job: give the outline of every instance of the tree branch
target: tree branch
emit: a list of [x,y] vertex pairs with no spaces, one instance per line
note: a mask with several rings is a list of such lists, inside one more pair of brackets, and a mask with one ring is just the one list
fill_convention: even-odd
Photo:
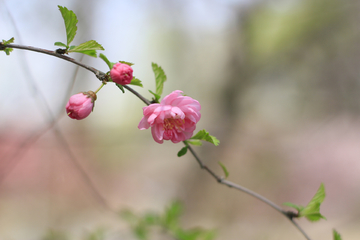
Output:
[[[223,178],[219,176],[204,164],[189,144],[185,142],[183,142],[187,147],[198,163],[201,169],[203,169],[209,173],[219,183],[238,190],[250,195],[259,200],[270,206],[289,219],[293,224],[303,235],[307,240],[311,240],[300,226],[295,222],[293,218],[298,215],[291,211],[286,211],[276,204],[264,197],[240,185],[234,183]],[[84,68],[94,73],[99,80],[103,81],[107,78],[105,73],[87,65],[77,61],[74,59],[69,57],[62,54],[57,53],[56,51],[52,51],[34,47],[14,44],[4,44],[0,42],[0,50],[4,50],[6,48],[14,48],[32,51],[41,53],[57,57],[75,64]],[[136,96],[148,106],[152,103],[130,87],[126,85],[124,87]]]

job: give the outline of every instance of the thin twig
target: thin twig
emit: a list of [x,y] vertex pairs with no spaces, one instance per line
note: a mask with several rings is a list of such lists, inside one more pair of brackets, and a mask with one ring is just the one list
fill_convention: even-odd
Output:
[[199,164],[201,169],[205,170],[211,175],[215,178],[218,183],[225,185],[229,187],[234,188],[247,194],[261,201],[270,206],[289,219],[294,225],[304,236],[307,240],[311,240],[300,226],[295,222],[293,218],[295,214],[292,212],[286,211],[284,210],[279,206],[268,199],[257,193],[240,185],[234,183],[225,179],[224,178],[217,175],[203,163],[193,149],[188,143],[184,142],[184,143],[188,148],[191,153]]

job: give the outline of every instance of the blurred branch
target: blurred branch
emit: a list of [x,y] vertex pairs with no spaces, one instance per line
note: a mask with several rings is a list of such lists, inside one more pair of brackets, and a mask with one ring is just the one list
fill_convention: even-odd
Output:
[[[202,160],[200,159],[191,146],[184,142],[200,166],[200,168],[206,171],[219,183],[238,190],[248,194],[270,206],[282,214],[290,220],[293,224],[304,236],[307,240],[311,240],[300,226],[292,219],[298,215],[291,211],[286,211],[276,204],[264,197],[240,185],[236,184],[221,177],[204,164]],[[99,80],[103,81],[107,78],[105,73],[94,68],[79,62],[69,57],[56,53],[56,52],[38,48],[33,47],[14,44],[9,44],[5,45],[0,42],[0,50],[7,48],[15,48],[33,51],[50,55],[60,58],[73,63],[86,69],[94,73]],[[54,128],[56,134],[58,139],[61,143],[77,169],[81,174],[84,179],[91,188],[97,197],[99,201],[103,204],[108,207],[106,203],[100,194],[96,190],[86,173],[79,164],[76,160],[63,136],[58,129]],[[150,101],[145,98],[140,94],[128,86],[126,85],[123,87],[127,89],[145,103],[146,105],[150,105]]]

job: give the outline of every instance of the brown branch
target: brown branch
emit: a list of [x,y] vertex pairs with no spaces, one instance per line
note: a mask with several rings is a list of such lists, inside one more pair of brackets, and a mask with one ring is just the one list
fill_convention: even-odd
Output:
[[[296,213],[290,211],[286,211],[276,204],[264,197],[240,185],[234,183],[223,178],[219,176],[213,171],[205,165],[202,161],[197,155],[193,149],[188,143],[184,142],[187,147],[198,163],[200,168],[208,172],[219,183],[238,190],[248,194],[270,206],[276,210],[290,220],[293,224],[303,235],[307,240],[311,240],[300,226],[293,219],[296,215]],[[6,48],[14,48],[28,50],[37,52],[49,55],[60,58],[67,61],[71,62],[84,68],[94,73],[99,80],[102,81],[106,78],[106,74],[96,69],[85,64],[79,62],[71,58],[58,53],[56,51],[52,51],[33,47],[14,44],[5,44],[0,43],[0,50],[4,50]],[[150,101],[145,98],[140,94],[128,86],[126,84],[124,87],[136,96],[147,105],[150,105]],[[65,139],[57,132],[58,137],[61,142],[67,150]],[[85,174],[83,177],[88,181],[90,181],[83,171],[81,174]],[[77,168],[81,168],[77,162],[73,161]],[[73,159],[72,153],[68,152],[69,157]],[[103,201],[99,195],[99,201]]]

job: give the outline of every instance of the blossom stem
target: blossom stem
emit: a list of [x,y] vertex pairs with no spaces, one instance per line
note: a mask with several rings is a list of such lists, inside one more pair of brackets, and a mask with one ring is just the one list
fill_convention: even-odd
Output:
[[103,82],[101,85],[94,93],[97,94],[100,89],[105,85],[106,85],[106,82]]

